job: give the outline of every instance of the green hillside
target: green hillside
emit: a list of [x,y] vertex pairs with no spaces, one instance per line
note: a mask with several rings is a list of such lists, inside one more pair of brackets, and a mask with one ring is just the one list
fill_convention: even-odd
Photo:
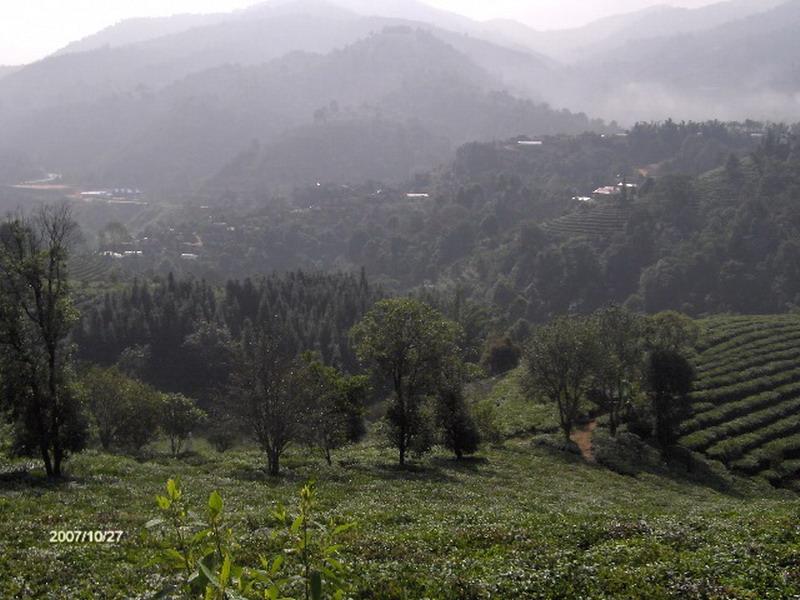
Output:
[[[458,462],[437,451],[405,472],[390,465],[395,454],[371,443],[338,453],[333,467],[300,450],[287,457],[285,477],[269,480],[261,470],[263,455],[247,447],[221,455],[196,440],[190,454],[180,460],[168,458],[163,449],[149,462],[90,452],[71,459],[69,481],[50,485],[32,475],[20,480],[3,478],[0,493],[0,539],[13,540],[0,555],[0,571],[15,576],[0,578],[0,597],[46,597],[58,589],[61,598],[150,598],[164,583],[153,563],[154,543],[139,536],[145,523],[157,513],[154,496],[162,491],[165,479],[179,473],[190,505],[200,509],[211,490],[220,490],[240,547],[237,558],[254,562],[269,540],[269,510],[277,501],[290,502],[304,480],[316,479],[322,516],[337,515],[358,522],[345,541],[343,559],[355,568],[353,599],[611,598],[784,598],[800,592],[795,550],[799,541],[795,515],[796,503],[776,491],[739,484],[734,494],[674,477],[644,473],[632,478],[584,463],[580,457],[533,444],[522,437],[482,452],[479,458]],[[125,531],[120,544],[49,544],[50,529],[108,529]]]
[[609,237],[616,233],[624,231],[626,223],[630,215],[630,208],[622,207],[619,203],[611,201],[604,201],[596,205],[584,206],[576,211],[554,220],[544,225],[542,229],[565,236],[590,236]]
[[92,255],[83,255],[74,257],[70,262],[70,276],[74,281],[90,283],[104,280],[110,272],[113,265],[113,259],[109,257],[94,254]]
[[711,458],[720,461],[741,474],[762,476],[774,484],[797,489],[800,472],[800,356],[800,315],[737,317],[717,317],[704,321],[705,333],[697,360],[698,377],[693,395],[695,414],[684,426],[682,444]]

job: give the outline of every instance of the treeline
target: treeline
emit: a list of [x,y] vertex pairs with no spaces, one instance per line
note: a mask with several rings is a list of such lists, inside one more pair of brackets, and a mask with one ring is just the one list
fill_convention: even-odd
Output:
[[621,231],[606,230],[594,220],[597,209],[576,207],[577,222],[584,222],[583,233],[558,232],[531,221],[521,224],[493,254],[475,257],[471,264],[482,267],[481,280],[492,285],[484,292],[512,321],[543,322],[566,310],[587,314],[608,303],[620,303],[639,311],[651,313],[673,309],[695,316],[720,312],[767,313],[790,311],[800,300],[799,254],[797,225],[800,214],[796,199],[800,173],[797,135],[790,130],[777,126],[770,128],[753,151],[740,155],[732,152],[713,170],[696,177],[682,174],[669,174],[642,180],[637,196],[601,201],[612,204],[623,220]]
[[325,362],[351,372],[357,369],[357,361],[348,338],[350,328],[382,294],[379,289],[369,283],[365,275],[308,273],[298,272],[267,276],[256,280],[230,281],[221,288],[193,278],[158,277],[150,281],[136,281],[116,291],[106,293],[95,305],[85,310],[73,333],[79,359],[106,366],[118,363],[123,369],[160,389],[183,393],[206,402],[223,388],[234,365],[236,350],[246,330],[280,323],[288,352],[295,355],[305,351],[316,351]]
[[[172,454],[179,455],[185,441],[207,421],[206,437],[223,452],[242,434],[248,434],[265,452],[269,474],[278,475],[282,455],[290,444],[304,444],[322,450],[329,464],[332,450],[358,440],[366,432],[364,413],[372,384],[391,393],[385,419],[389,439],[398,448],[401,465],[409,451],[421,453],[441,442],[459,457],[476,451],[481,436],[464,399],[463,386],[475,368],[465,360],[463,329],[431,306],[414,299],[377,300],[364,275],[309,275],[301,272],[261,279],[259,283],[230,281],[222,291],[193,280],[177,281],[172,277],[146,284],[137,283],[106,297],[82,325],[73,306],[67,264],[78,230],[67,205],[42,208],[33,218],[11,217],[0,226],[0,413],[12,426],[14,452],[41,456],[48,476],[61,477],[64,459],[94,443],[105,449],[139,453],[161,433],[169,437]],[[363,374],[349,374],[322,358],[323,348],[334,361],[351,341]],[[202,405],[182,393],[162,393],[146,379],[165,381],[164,389],[188,386],[198,392]],[[84,361],[75,360],[75,344],[83,345]],[[343,334],[331,335],[340,326]]]
[[677,442],[680,425],[691,413],[690,392],[696,375],[690,360],[699,332],[697,325],[690,319],[678,313],[668,312],[646,317],[617,306],[610,306],[586,316],[561,316],[534,330],[526,345],[524,357],[528,379],[528,393],[533,398],[547,401],[557,405],[560,425],[567,442],[578,420],[589,415],[606,417],[609,431],[614,437],[622,427],[646,440],[654,440],[664,452],[669,452]]
[[[217,277],[244,276],[266,270],[365,268],[372,279],[394,294],[417,288],[460,286],[474,302],[494,305],[519,340],[531,326],[570,310],[586,314],[611,302],[650,312],[674,308],[693,315],[722,311],[780,312],[797,303],[796,205],[793,200],[798,168],[796,134],[789,128],[752,123],[667,123],[637,125],[625,135],[546,136],[541,146],[525,147],[513,140],[503,143],[472,143],[461,148],[453,165],[431,173],[420,173],[402,189],[371,182],[355,186],[315,185],[295,189],[288,198],[228,195],[214,211],[214,221],[179,223],[182,230],[198,232],[205,244],[197,267]],[[636,195],[600,201],[614,210],[615,227],[597,225],[604,207],[592,208],[571,198],[622,180],[640,185]],[[576,232],[550,225],[565,214],[581,226]],[[428,197],[407,197],[405,190],[428,193]],[[215,221],[224,222],[235,230],[225,233]],[[153,256],[154,268],[165,257]]]

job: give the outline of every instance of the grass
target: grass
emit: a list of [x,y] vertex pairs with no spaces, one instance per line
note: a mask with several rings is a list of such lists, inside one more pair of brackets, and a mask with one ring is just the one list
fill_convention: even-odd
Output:
[[473,385],[468,391],[469,400],[487,403],[495,407],[500,430],[504,437],[517,437],[540,433],[552,433],[558,429],[558,413],[555,405],[543,401],[531,402],[523,391],[525,372],[524,367],[519,367],[506,375]]
[[[268,511],[279,501],[291,505],[297,491],[307,480],[316,480],[322,517],[335,516],[359,523],[345,539],[344,558],[353,570],[353,599],[616,598],[711,598],[776,599],[800,595],[800,503],[792,492],[772,488],[761,480],[740,479],[711,464],[690,469],[665,464],[657,452],[627,433],[614,440],[601,428],[594,442],[599,465],[591,465],[563,447],[553,406],[528,401],[522,391],[523,369],[470,388],[471,399],[495,405],[500,427],[507,440],[469,460],[455,461],[440,448],[403,470],[395,466],[396,454],[373,439],[335,454],[332,468],[317,454],[298,448],[290,449],[281,478],[271,479],[264,472],[264,455],[246,444],[222,455],[197,438],[179,460],[168,456],[164,440],[152,447],[149,461],[89,451],[68,460],[68,477],[61,483],[47,482],[40,469],[14,474],[14,467],[31,468],[30,461],[0,465],[0,574],[0,598],[152,598],[167,580],[154,563],[155,544],[143,534],[143,524],[157,513],[154,498],[169,477],[179,476],[191,504],[200,509],[211,490],[220,491],[240,546],[237,562],[251,565],[270,548]],[[120,544],[50,544],[49,531],[56,530],[124,530]],[[765,462],[763,475],[778,479],[798,470],[800,461]]]
[[[214,488],[222,493],[241,544],[241,560],[253,559],[267,543],[266,512],[277,501],[289,502],[305,480],[316,479],[322,511],[358,521],[358,528],[349,535],[345,556],[355,570],[356,598],[781,598],[800,592],[796,553],[800,538],[796,517],[800,506],[793,496],[740,481],[736,491],[726,493],[664,473],[639,472],[635,477],[621,475],[520,438],[461,463],[438,451],[403,471],[393,466],[394,453],[372,442],[340,452],[333,467],[327,468],[319,458],[301,450],[288,455],[284,476],[273,481],[261,471],[265,458],[252,447],[220,454],[199,443],[180,461],[161,454],[147,462],[89,451],[70,460],[68,480],[57,485],[46,482],[39,474],[4,479],[0,499],[0,539],[5,541],[0,563],[0,596],[40,598],[144,598],[152,596],[164,582],[152,562],[153,545],[140,535],[144,523],[156,513],[154,499],[168,477],[179,475],[190,498],[198,507]],[[120,545],[49,544],[50,529],[124,529]]]

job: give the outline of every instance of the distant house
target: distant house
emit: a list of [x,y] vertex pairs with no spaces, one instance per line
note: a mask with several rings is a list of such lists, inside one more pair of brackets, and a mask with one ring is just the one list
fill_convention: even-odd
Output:
[[113,197],[112,193],[106,190],[98,190],[94,191],[86,191],[80,193],[80,197],[87,200],[100,199],[109,199]]
[[180,257],[183,260],[195,261],[199,259],[199,255],[192,253],[182,253]]
[[406,196],[409,199],[423,199],[430,198],[430,194],[428,193],[407,193]]
[[592,193],[592,197],[596,200],[600,200],[620,197],[625,189],[628,196],[635,196],[638,191],[638,185],[630,183],[624,183],[620,182],[619,184],[608,186],[604,186],[597,189]]
[[529,147],[535,147],[542,146],[543,142],[542,141],[534,140],[520,140],[516,143],[520,146]]

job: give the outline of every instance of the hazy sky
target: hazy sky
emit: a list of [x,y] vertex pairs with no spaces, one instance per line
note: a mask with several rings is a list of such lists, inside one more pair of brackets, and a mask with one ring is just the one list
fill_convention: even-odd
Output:
[[[191,11],[195,13],[226,11],[254,4],[257,0],[0,0],[0,64],[18,64],[38,59],[74,41],[123,19],[136,16],[160,16]],[[601,16],[633,10],[655,4],[669,4],[685,6],[699,6],[711,3],[715,0],[428,0],[431,4],[480,19],[499,17],[518,19],[540,29],[563,27],[583,24]]]

